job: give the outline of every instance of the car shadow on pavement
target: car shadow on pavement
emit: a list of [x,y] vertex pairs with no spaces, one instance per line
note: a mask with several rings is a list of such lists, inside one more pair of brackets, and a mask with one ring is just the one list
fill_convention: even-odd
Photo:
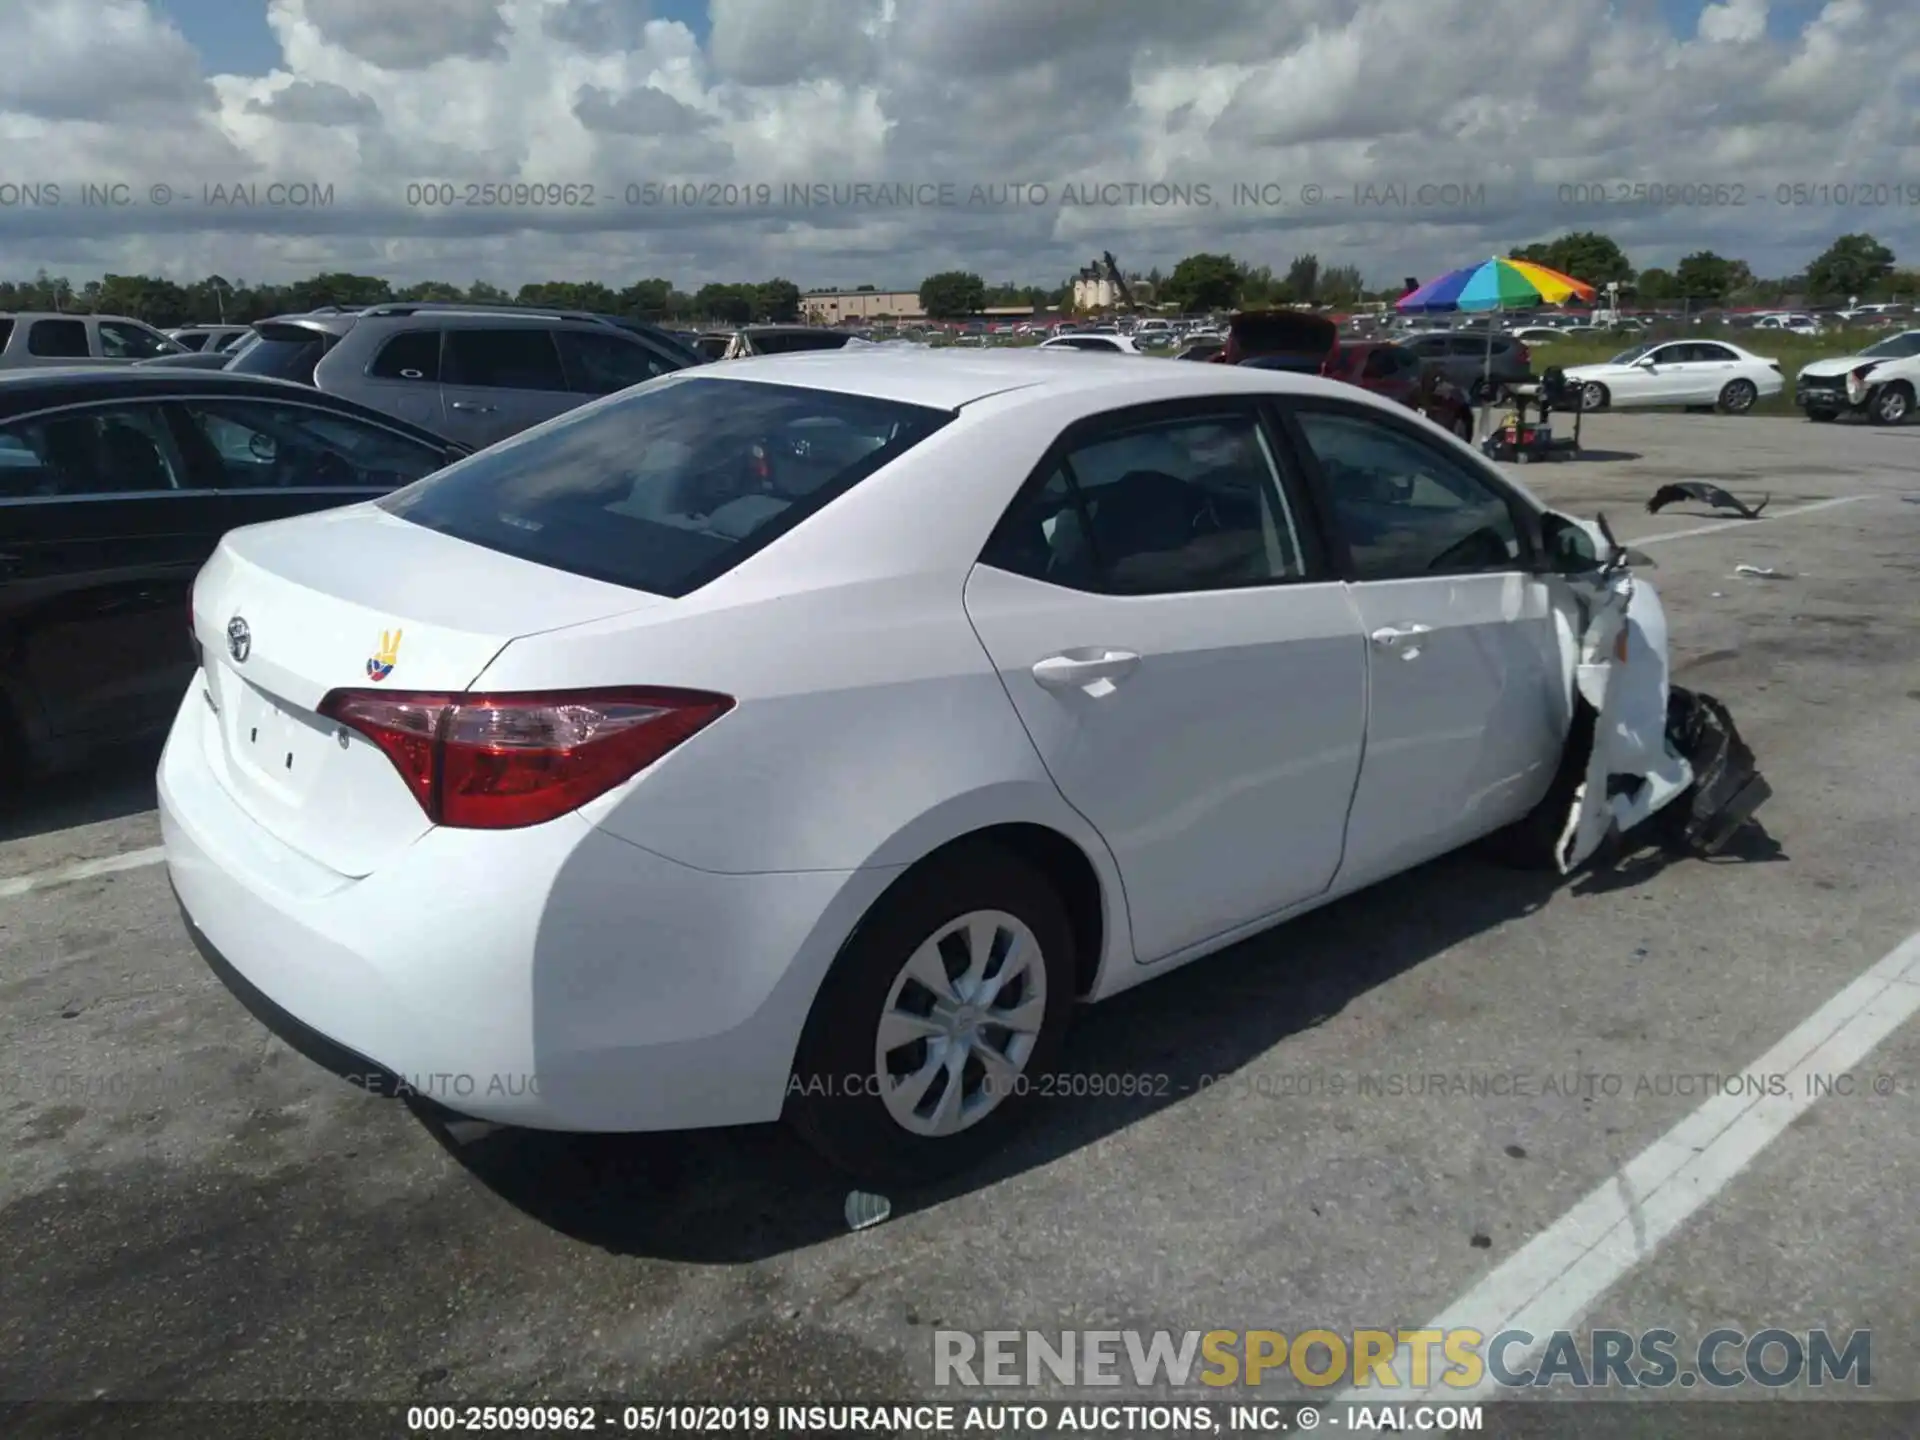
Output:
[[0,804],[0,844],[70,828],[114,820],[152,810],[156,808],[155,775],[162,744],[156,741],[103,753],[79,770],[30,781]]
[[1584,448],[1568,456],[1567,460],[1573,463],[1606,463],[1636,461],[1643,459],[1642,453],[1625,451]]
[[[1391,905],[1366,890],[1079,1013],[1066,1045],[1061,1072],[1070,1077],[1151,1077],[1150,1093],[1048,1099],[1007,1148],[974,1171],[925,1189],[888,1194],[894,1219],[960,1197],[1072,1153],[1174,1104],[1258,1061],[1284,1039],[1330,1021],[1357,997],[1477,935],[1536,911],[1564,884],[1557,874],[1499,869],[1466,850],[1397,878]],[[543,1225],[613,1252],[712,1264],[745,1263],[844,1235],[848,1185],[779,1125],[660,1135],[574,1136],[503,1128],[462,1145],[427,1111],[422,1121],[459,1164],[495,1194]],[[1613,880],[1611,888],[1638,883],[1656,872],[1653,866]]]

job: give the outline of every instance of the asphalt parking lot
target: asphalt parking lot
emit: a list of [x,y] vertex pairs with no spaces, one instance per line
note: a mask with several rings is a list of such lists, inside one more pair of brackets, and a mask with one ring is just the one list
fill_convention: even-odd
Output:
[[[690,1399],[899,1397],[929,1390],[934,1328],[1410,1329],[1440,1315],[1500,1328],[1488,1297],[1520,1294],[1540,1317],[1629,1330],[1872,1328],[1874,1395],[1920,1399],[1920,1027],[1904,1021],[1920,983],[1895,979],[1808,1068],[1854,1087],[1686,1145],[1704,1159],[1684,1201],[1635,1190],[1647,1150],[1710,1099],[1707,1078],[1799,1064],[1780,1044],[1920,929],[1920,431],[1682,415],[1602,415],[1587,422],[1584,459],[1515,470],[1554,504],[1608,519],[1648,554],[1672,624],[1678,679],[1728,702],[1776,792],[1753,829],[1716,863],[1641,861],[1560,883],[1453,856],[1082,1014],[1066,1063],[1086,1076],[1165,1076],[1152,1097],[1058,1099],[993,1170],[928,1195],[896,1196],[888,1223],[848,1234],[843,1186],[779,1131],[585,1139],[501,1132],[463,1146],[319,1070],[269,1036],[217,982],[183,936],[157,856],[148,754],[38,793],[0,829],[0,1398],[527,1398],[596,1393]],[[1560,1298],[1542,1300],[1542,1236],[1606,1186],[1619,1190],[1632,1240],[1608,1267],[1567,1270]],[[1771,504],[1762,521],[1641,505],[1660,483],[1702,478]]]

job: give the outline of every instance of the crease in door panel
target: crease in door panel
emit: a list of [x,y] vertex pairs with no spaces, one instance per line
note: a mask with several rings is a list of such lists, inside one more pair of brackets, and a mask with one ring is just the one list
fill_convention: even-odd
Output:
[[1343,821],[1339,855],[1332,875],[1322,893],[1336,886],[1345,867],[1352,818],[1365,771],[1370,730],[1373,693],[1373,658],[1366,632],[1365,621],[1351,582],[1341,581],[1341,591],[1348,604],[1353,622],[1355,642],[1360,648],[1362,663],[1362,689],[1360,753]]
[[966,603],[966,590],[972,578],[969,571],[968,582],[962,586],[962,611],[992,673],[999,684],[1017,723],[1027,737],[1035,755],[1063,803],[1086,824],[1106,852],[1128,919],[1128,945],[1135,963],[1143,963],[1133,940],[1134,926],[1124,873],[1101,829],[1073,801],[1059,782],[1012,695],[1004,674],[980,635]]

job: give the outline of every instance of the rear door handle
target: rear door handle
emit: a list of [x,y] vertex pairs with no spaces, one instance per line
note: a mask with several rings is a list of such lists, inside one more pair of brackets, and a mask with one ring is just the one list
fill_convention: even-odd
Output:
[[1092,687],[1106,681],[1106,689],[1112,689],[1112,683],[1124,678],[1137,668],[1141,658],[1137,653],[1107,649],[1059,654],[1041,660],[1032,667],[1032,674],[1036,682],[1046,689],[1057,690]]
[[456,411],[480,413],[494,413],[495,406],[464,402],[451,402],[451,409]]
[[1376,648],[1395,651],[1404,659],[1413,659],[1419,655],[1424,638],[1432,632],[1432,627],[1416,622],[1404,626],[1382,627],[1371,632],[1369,639]]

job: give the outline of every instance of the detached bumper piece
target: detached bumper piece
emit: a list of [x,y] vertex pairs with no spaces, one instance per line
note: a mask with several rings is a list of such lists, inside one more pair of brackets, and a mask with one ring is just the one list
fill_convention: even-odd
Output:
[[1671,746],[1686,758],[1694,773],[1695,783],[1668,808],[1671,835],[1679,846],[1707,857],[1718,853],[1773,792],[1757,769],[1755,755],[1740,736],[1728,709],[1715,697],[1675,686],[1669,693],[1666,735]]

